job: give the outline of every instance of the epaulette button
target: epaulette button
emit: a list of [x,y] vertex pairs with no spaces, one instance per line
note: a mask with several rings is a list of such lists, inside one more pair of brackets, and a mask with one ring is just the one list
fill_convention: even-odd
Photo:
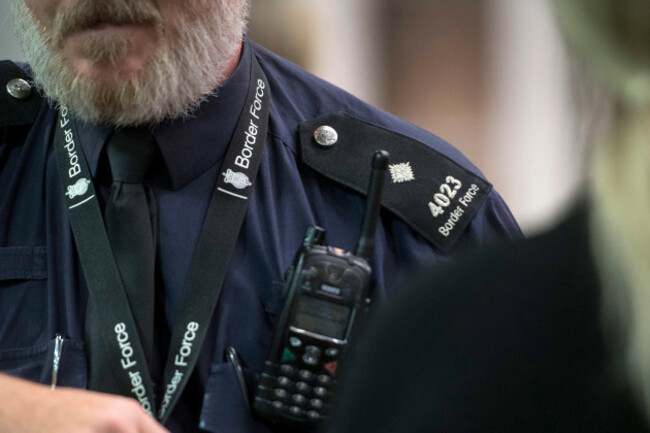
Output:
[[327,147],[333,146],[338,140],[338,135],[337,131],[333,128],[327,125],[323,125],[315,129],[314,134],[314,139],[320,146]]
[[16,99],[21,100],[28,98],[32,92],[32,88],[30,84],[25,80],[21,78],[14,78],[7,83],[6,89],[7,93]]

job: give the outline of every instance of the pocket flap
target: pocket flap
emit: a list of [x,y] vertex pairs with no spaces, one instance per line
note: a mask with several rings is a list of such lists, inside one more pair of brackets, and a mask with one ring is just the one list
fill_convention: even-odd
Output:
[[47,256],[46,247],[41,246],[35,247],[0,247],[0,280],[25,279],[47,279],[47,264],[46,258]]

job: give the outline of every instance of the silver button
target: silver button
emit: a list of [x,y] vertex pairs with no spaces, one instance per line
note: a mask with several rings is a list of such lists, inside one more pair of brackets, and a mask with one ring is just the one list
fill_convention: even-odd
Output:
[[330,348],[329,348],[325,351],[325,355],[332,358],[337,357],[339,353],[339,350],[336,348],[332,347]]
[[338,134],[335,129],[326,125],[324,125],[317,128],[314,132],[314,138],[317,143],[322,146],[326,147],[333,146],[338,140]]
[[31,85],[25,80],[20,78],[16,78],[9,81],[6,87],[7,92],[13,97],[17,99],[26,99],[31,95],[32,89]]

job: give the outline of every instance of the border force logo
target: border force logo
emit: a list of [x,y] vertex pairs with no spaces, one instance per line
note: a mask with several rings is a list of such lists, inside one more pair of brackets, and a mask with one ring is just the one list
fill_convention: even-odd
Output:
[[68,185],[66,194],[70,200],[76,197],[84,195],[89,190],[90,180],[85,178],[81,178],[73,185]]
[[407,182],[415,180],[414,174],[411,166],[409,161],[404,163],[394,164],[389,166],[390,173],[393,183],[398,183]]
[[235,172],[230,169],[226,169],[228,170],[224,173],[221,174],[224,176],[224,182],[227,183],[232,184],[235,188],[239,189],[243,189],[247,187],[252,185],[247,175],[243,173],[239,172]]

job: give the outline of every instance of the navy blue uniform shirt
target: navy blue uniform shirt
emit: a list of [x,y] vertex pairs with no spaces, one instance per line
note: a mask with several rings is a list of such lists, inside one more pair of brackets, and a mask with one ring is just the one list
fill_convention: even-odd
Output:
[[[162,159],[149,179],[159,206],[159,236],[157,264],[160,274],[157,296],[164,300],[164,320],[158,330],[160,345],[165,346],[165,324],[170,330],[184,295],[184,287],[203,218],[248,89],[251,56],[255,54],[268,79],[272,97],[266,147],[246,215],[224,283],[223,290],[193,378],[168,424],[172,431],[268,432],[268,428],[249,417],[231,367],[223,361],[223,350],[233,345],[251,372],[261,372],[274,321],[281,306],[280,294],[284,272],[290,265],[307,226],[315,224],[325,228],[327,244],[353,251],[358,236],[365,205],[365,197],[302,162],[299,124],[338,111],[421,142],[478,176],[483,176],[461,153],[438,137],[363,102],[245,39],[240,64],[230,78],[189,119],[167,121],[155,127],[153,131]],[[86,387],[86,357],[84,349],[84,328],[87,288],[67,216],[52,143],[57,112],[44,98],[34,122],[28,125],[3,127],[0,144],[0,371],[44,383],[51,381],[54,338],[58,333],[65,338],[58,382],[60,386]],[[386,288],[408,267],[447,261],[449,257],[391,211],[383,210],[377,229],[374,255],[373,300],[386,298]],[[491,190],[454,246],[454,250],[520,236],[519,229],[503,200]],[[103,150],[111,129],[80,123],[79,135],[98,190],[105,193],[110,180]],[[325,169],[336,173],[336,166]]]

